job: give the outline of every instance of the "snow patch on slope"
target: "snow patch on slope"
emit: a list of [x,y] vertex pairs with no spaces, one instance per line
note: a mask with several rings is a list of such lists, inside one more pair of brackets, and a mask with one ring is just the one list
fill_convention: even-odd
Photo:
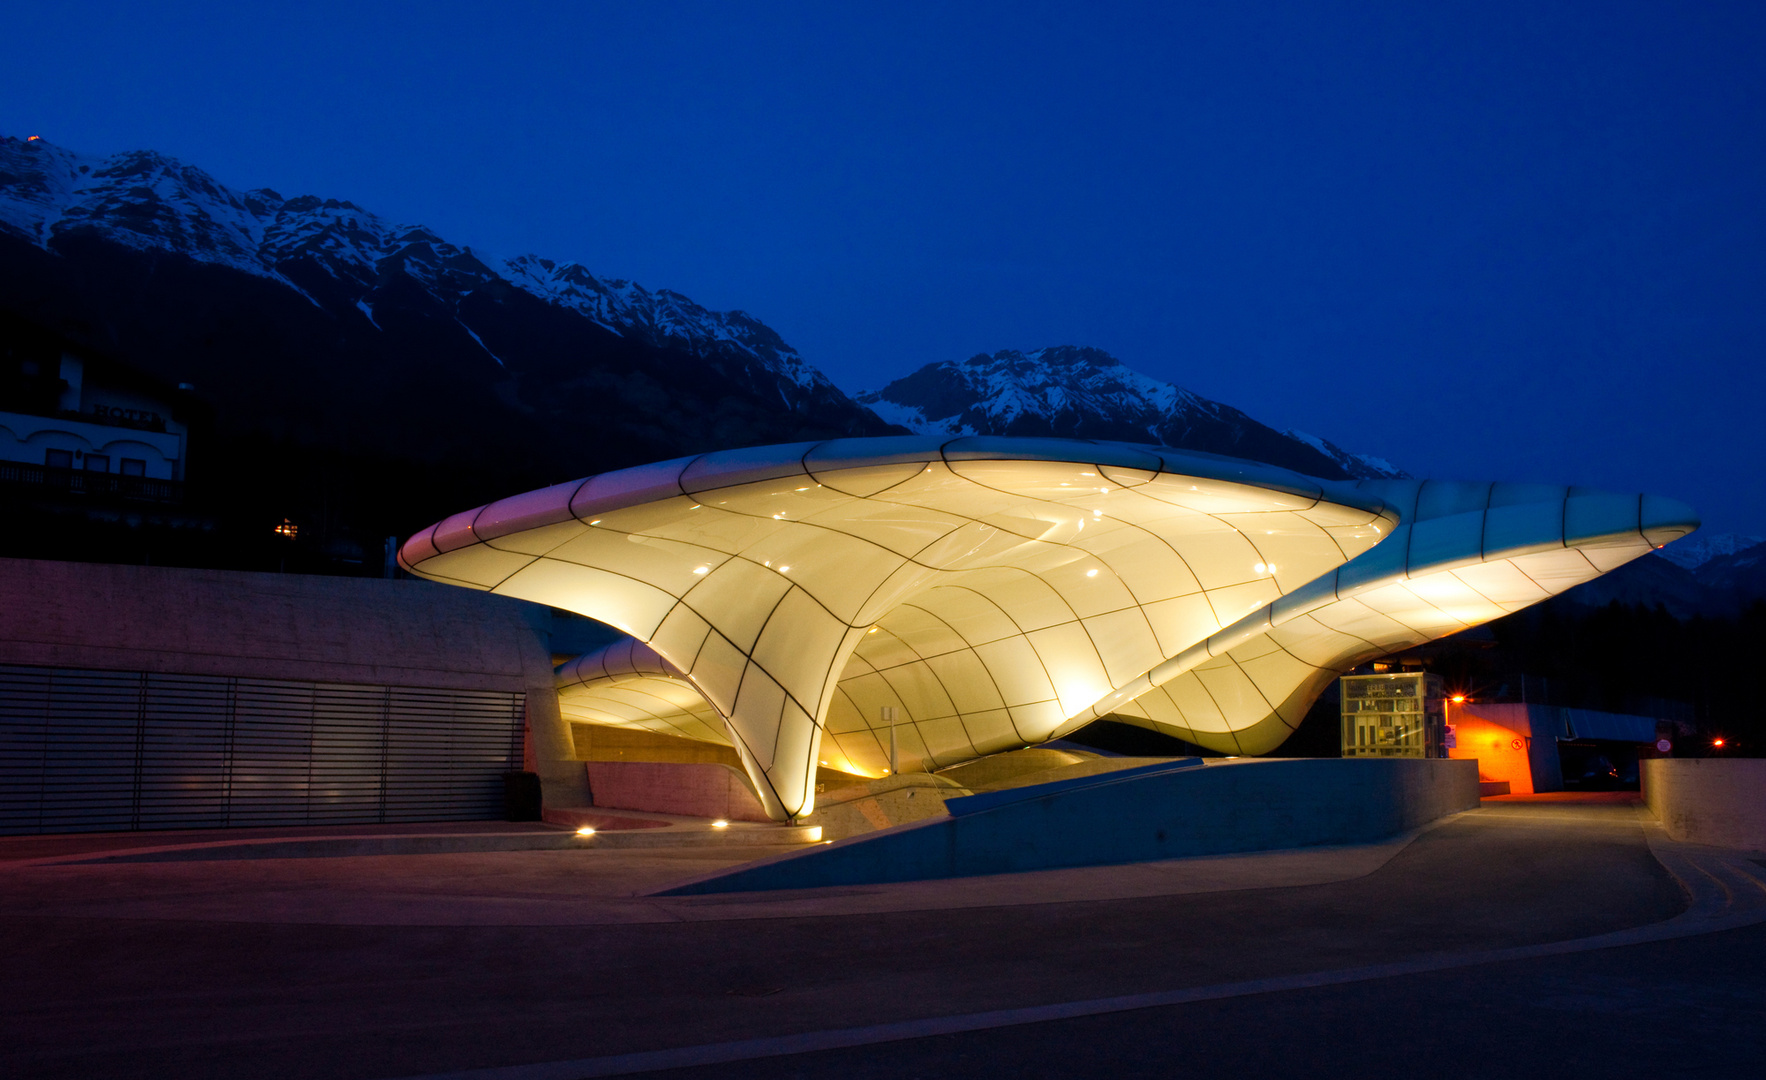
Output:
[[468,334],[475,343],[501,367],[507,366],[502,359],[487,346],[479,335],[464,323],[456,319],[456,323]]

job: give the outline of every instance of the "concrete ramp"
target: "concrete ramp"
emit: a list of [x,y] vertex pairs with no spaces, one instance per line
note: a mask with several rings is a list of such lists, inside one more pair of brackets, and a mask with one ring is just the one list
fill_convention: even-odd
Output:
[[850,838],[690,880],[653,895],[683,895],[881,883],[1147,861],[1191,856],[1373,841],[1399,834],[1445,815],[1479,806],[1478,778],[1475,761],[1435,759],[1241,759],[1204,765],[1201,759],[1187,758],[1096,776],[950,799],[944,816]]

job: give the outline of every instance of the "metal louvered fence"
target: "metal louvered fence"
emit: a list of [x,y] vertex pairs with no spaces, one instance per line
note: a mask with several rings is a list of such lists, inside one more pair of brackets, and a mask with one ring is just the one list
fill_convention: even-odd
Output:
[[503,772],[521,767],[524,694],[518,693],[0,665],[0,834],[486,819],[503,816]]

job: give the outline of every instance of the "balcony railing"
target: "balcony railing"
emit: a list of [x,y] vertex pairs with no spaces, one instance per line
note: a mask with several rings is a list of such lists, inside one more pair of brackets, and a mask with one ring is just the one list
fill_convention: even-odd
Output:
[[14,486],[94,498],[111,498],[135,501],[174,503],[183,501],[184,484],[178,481],[7,461],[0,461],[0,485]]

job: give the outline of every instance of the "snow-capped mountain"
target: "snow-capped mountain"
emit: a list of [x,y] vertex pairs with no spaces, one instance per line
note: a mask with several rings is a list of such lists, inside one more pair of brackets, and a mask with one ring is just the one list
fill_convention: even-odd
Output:
[[[68,349],[163,386],[191,385],[190,405],[207,418],[192,436],[184,521],[204,521],[215,552],[246,551],[284,517],[302,524],[301,543],[377,565],[386,536],[411,533],[443,510],[616,468],[714,449],[899,432],[845,395],[770,328],[740,311],[713,312],[677,293],[595,275],[580,266],[531,256],[505,260],[448,241],[422,226],[394,224],[350,202],[227,188],[200,170],[148,151],[95,158],[36,140],[0,139],[0,358],[41,363]],[[7,381],[0,381],[0,410],[9,407]]]
[[[1732,618],[1766,599],[1766,543],[1740,546],[1747,538],[1721,533],[1706,539],[1695,534],[1620,567],[1564,594],[1566,600],[1588,607],[1600,608],[1614,602],[1627,606],[1662,607],[1680,620],[1698,616]],[[1689,550],[1676,552],[1685,545]]]
[[[228,188],[201,170],[148,150],[91,157],[36,139],[0,138],[0,231],[50,253],[67,254],[94,240],[128,249],[151,261],[169,253],[278,286],[354,330],[405,338],[419,331],[430,349],[439,333],[497,369],[497,397],[507,406],[544,409],[558,383],[594,382],[598,376],[555,364],[558,341],[545,342],[550,356],[521,355],[533,318],[518,325],[506,316],[516,292],[648,350],[694,357],[736,386],[756,409],[775,409],[846,434],[879,434],[895,424],[920,433],[1042,433],[1149,441],[1259,459],[1326,476],[1373,477],[1403,475],[1386,461],[1354,454],[1300,431],[1277,432],[1228,406],[1133,371],[1099,350],[1067,347],[979,356],[963,363],[933,364],[864,396],[857,405],[768,326],[742,311],[714,312],[673,291],[595,275],[580,264],[528,254],[506,259],[449,242],[423,226],[392,223],[348,201]],[[426,325],[395,332],[389,306],[422,312]],[[641,412],[666,407],[649,388],[627,389]],[[667,394],[693,374],[657,371]],[[380,352],[407,349],[408,343],[385,341]],[[587,356],[579,368],[606,366]],[[689,422],[678,415],[667,425],[678,429]]]
[[1406,475],[1385,461],[1350,453],[1324,440],[1295,431],[1277,432],[1238,410],[1128,368],[1110,354],[1094,348],[1059,346],[1024,352],[1010,350],[930,364],[909,375],[854,398],[886,420],[923,434],[1053,435],[1162,444],[1260,460],[1325,477],[1374,478]]
[[1766,542],[1763,537],[1730,533],[1705,534],[1701,532],[1670,543],[1654,554],[1688,571],[1696,571],[1720,557],[1732,556]]
[[1323,439],[1289,427],[1281,433],[1285,436],[1312,447],[1332,460],[1351,478],[1402,478],[1410,475],[1385,459],[1377,456],[1353,453]]
[[1229,407],[1133,372],[1097,349],[1045,349],[924,368],[855,403],[768,326],[742,311],[712,311],[676,292],[594,274],[580,264],[530,255],[506,259],[446,240],[422,225],[396,224],[348,201],[230,188],[197,168],[147,150],[93,157],[36,139],[0,137],[0,322],[37,341],[56,340],[168,386],[186,385],[212,424],[192,437],[189,502],[229,538],[270,535],[262,522],[305,521],[301,536],[372,554],[386,538],[433,522],[438,507],[461,506],[592,473],[712,449],[913,431],[1038,433],[1155,442],[1270,462],[1322,476],[1385,476],[1397,471],[1305,435],[1277,432]]
[[[425,227],[392,223],[350,202],[306,196],[287,198],[270,189],[234,191],[198,169],[147,150],[102,157],[83,155],[38,139],[0,138],[0,229],[50,251],[58,242],[85,233],[142,251],[169,252],[277,282],[308,297],[310,272],[315,268],[341,287],[363,318],[374,322],[375,292],[394,273],[421,286],[431,299],[452,307],[472,292],[505,283],[648,346],[682,348],[758,392],[796,409],[845,397],[771,328],[740,311],[713,312],[668,289],[652,291],[630,281],[599,278],[578,264],[525,255],[506,260],[447,242]],[[503,362],[474,327],[461,325],[499,365]]]
[[1712,557],[1693,571],[1699,580],[1714,591],[1733,596],[1766,596],[1766,543],[1761,543]]

